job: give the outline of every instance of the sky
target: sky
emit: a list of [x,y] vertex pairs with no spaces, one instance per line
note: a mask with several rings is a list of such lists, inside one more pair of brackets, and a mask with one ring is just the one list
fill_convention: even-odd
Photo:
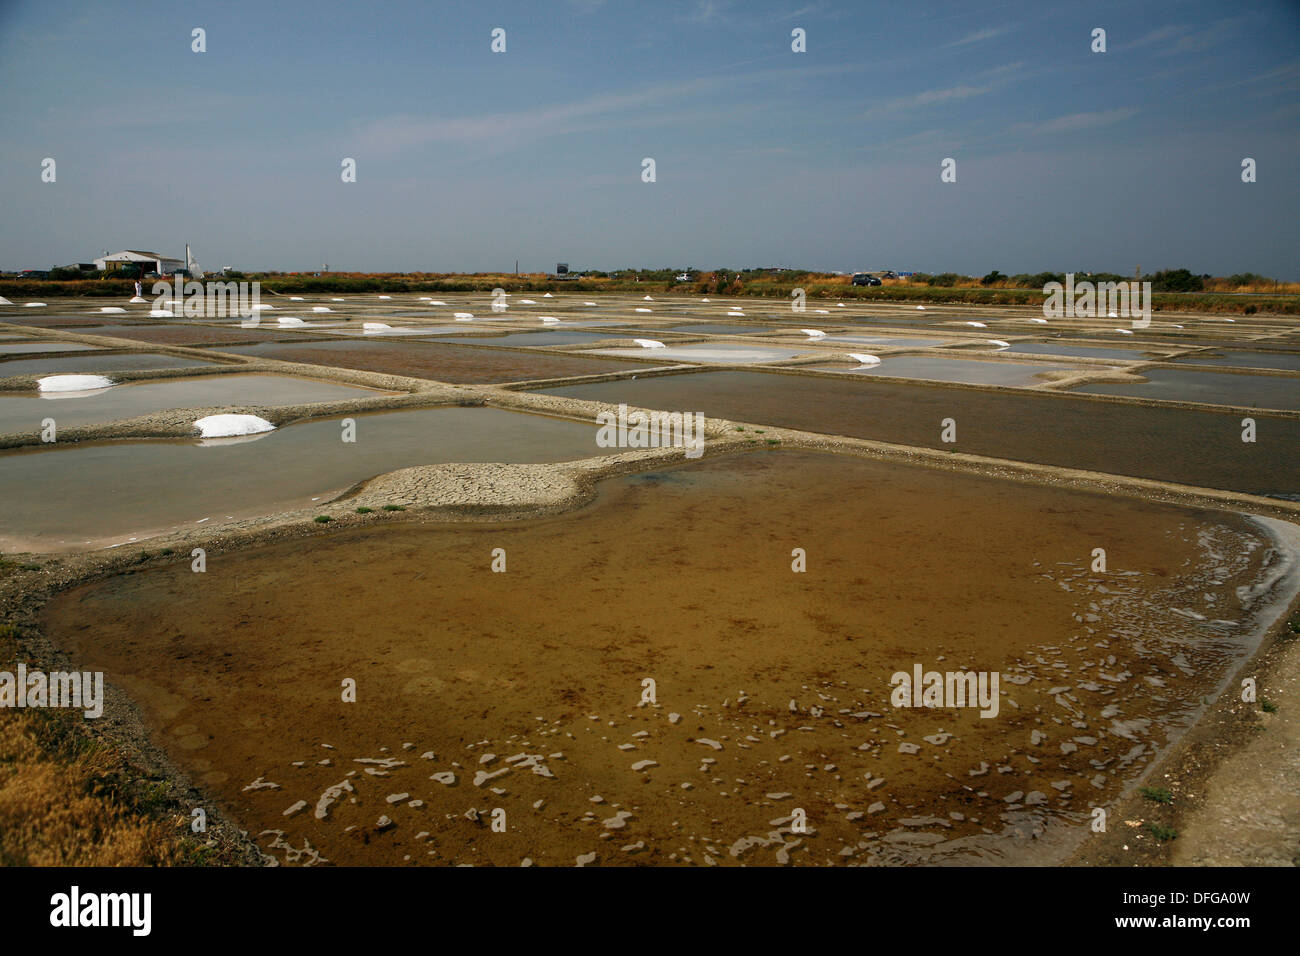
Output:
[[[783,266],[838,271],[885,269],[969,274],[1179,268],[1218,275],[1247,271],[1300,281],[1300,2],[928,2],[888,3],[565,0],[553,2],[101,2],[0,1],[0,269],[48,268],[131,247],[181,257],[188,241],[205,270],[484,271],[583,269]],[[1256,182],[1242,182],[1242,159],[1256,160]],[[941,182],[943,160],[955,159],[956,182]],[[1092,52],[1094,29],[1105,29],[1106,52]],[[356,160],[356,182],[343,182],[343,160]],[[193,29],[205,30],[206,52],[193,52]],[[492,52],[493,30],[505,30],[505,52]],[[806,53],[792,50],[794,29],[805,31]],[[654,182],[643,182],[644,159],[654,159]],[[54,182],[42,181],[45,159],[54,159]]]

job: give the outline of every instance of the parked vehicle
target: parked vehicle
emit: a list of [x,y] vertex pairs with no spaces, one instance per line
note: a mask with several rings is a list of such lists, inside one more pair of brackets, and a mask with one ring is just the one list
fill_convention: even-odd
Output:
[[875,276],[867,273],[854,273],[852,280],[852,285],[857,286],[878,286],[882,285],[882,281]]

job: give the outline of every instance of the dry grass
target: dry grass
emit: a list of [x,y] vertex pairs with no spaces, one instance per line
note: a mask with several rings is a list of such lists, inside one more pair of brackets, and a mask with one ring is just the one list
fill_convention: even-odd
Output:
[[0,864],[12,866],[150,866],[176,864],[184,861],[176,824],[161,820],[139,796],[129,792],[125,767],[115,753],[87,739],[71,723],[79,714],[8,710],[0,712]]
[[[148,866],[250,863],[247,850],[224,831],[198,835],[190,834],[188,811],[173,797],[170,783],[152,780],[109,742],[95,735],[81,711],[56,709],[0,709],[0,866]],[[17,628],[5,623],[0,626],[0,669],[13,674],[19,660],[26,660],[29,669],[37,667],[21,649]]]

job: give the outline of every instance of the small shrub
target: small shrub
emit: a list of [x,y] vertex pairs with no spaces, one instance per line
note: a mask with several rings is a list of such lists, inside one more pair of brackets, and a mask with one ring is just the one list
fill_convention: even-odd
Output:
[[1267,713],[1276,713],[1278,710],[1278,706],[1270,700],[1266,699],[1261,699],[1261,708]]
[[400,505],[388,504],[383,506],[383,510],[388,511],[404,511],[406,506]]
[[314,518],[314,522],[321,523],[327,523],[333,520],[331,516],[325,515],[319,515]]
[[364,506],[360,506],[355,509],[357,514],[367,514],[372,513],[374,509]]
[[1145,786],[1140,789],[1141,795],[1145,798],[1163,804],[1170,804],[1173,800],[1173,795],[1167,788],[1150,786]]
[[1157,823],[1148,823],[1146,828],[1158,841],[1165,842],[1173,840],[1177,838],[1177,831],[1172,827]]

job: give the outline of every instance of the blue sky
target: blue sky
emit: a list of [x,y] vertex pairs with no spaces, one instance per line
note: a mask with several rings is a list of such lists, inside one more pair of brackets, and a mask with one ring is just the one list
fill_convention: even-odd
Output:
[[[1041,3],[746,3],[715,0],[416,3],[394,2],[71,3],[0,0],[0,268],[44,268],[130,247],[177,255],[189,241],[204,267],[409,271],[551,270],[557,260],[582,268],[782,265],[826,269],[888,268],[972,273],[1185,268],[1218,274],[1249,270],[1300,280],[1300,4],[1290,2]],[[1258,182],[1241,183],[1242,157],[1258,161]],[[1107,29],[1107,53],[1089,51],[1094,27]],[[940,162],[957,159],[957,182],[940,183]],[[357,183],[340,181],[342,158],[357,160]],[[807,53],[791,52],[791,29],[807,31]],[[207,53],[191,52],[193,27],[206,29]],[[57,160],[57,182],[40,181],[43,158]],[[642,158],[655,158],[657,182],[641,182]],[[506,53],[489,50],[495,27],[506,29]]]

